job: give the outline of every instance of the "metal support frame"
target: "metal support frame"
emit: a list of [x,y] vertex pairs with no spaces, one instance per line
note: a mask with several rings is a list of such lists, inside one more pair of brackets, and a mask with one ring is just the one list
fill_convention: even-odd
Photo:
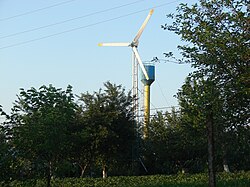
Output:
[[139,123],[139,104],[138,87],[138,63],[136,59],[135,55],[133,55],[133,50],[132,52],[132,94],[134,98],[133,100],[133,104],[135,119],[137,123],[138,126]]

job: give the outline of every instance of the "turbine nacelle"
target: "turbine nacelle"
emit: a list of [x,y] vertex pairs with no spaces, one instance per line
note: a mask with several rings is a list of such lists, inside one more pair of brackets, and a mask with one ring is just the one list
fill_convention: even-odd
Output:
[[136,47],[137,48],[139,44],[139,41],[132,41],[130,45],[128,46],[132,47]]

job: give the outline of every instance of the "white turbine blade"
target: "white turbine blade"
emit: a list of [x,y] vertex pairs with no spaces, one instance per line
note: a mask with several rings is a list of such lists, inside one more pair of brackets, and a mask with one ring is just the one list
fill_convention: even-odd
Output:
[[121,46],[124,47],[122,46],[126,47],[130,46],[130,43],[126,42],[122,42],[118,43],[99,43],[98,46]]
[[138,41],[147,24],[154,11],[155,10],[151,9],[148,15],[144,21],[142,25],[138,31],[133,41],[136,42]]
[[133,51],[138,62],[141,68],[143,73],[145,76],[148,81],[149,79],[149,78],[146,70],[139,55],[138,51],[136,47],[132,47]]

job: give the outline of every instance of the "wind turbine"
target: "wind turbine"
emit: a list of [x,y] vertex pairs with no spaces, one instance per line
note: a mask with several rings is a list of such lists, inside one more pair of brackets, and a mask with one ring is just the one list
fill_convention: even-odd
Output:
[[[100,43],[97,45],[102,46],[122,47],[131,47],[132,49],[132,87],[133,85],[132,93],[135,98],[134,102],[133,103],[135,110],[135,114],[137,122],[139,121],[139,112],[138,93],[138,63],[140,67],[144,76],[145,82],[150,81],[150,78],[146,69],[142,61],[138,51],[139,38],[140,38],[148,22],[154,11],[152,8],[141,26],[132,42],[104,43]],[[146,124],[148,121],[148,120],[144,120]],[[146,113],[149,115],[149,113],[148,111],[144,113]],[[150,118],[148,117],[150,116],[145,116],[145,118]],[[149,107],[145,107],[148,108],[149,110]]]

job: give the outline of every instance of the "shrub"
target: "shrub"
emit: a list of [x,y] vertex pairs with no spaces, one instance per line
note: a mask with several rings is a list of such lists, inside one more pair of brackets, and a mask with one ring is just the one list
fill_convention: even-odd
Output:
[[[171,175],[163,175],[141,176],[131,176],[127,177],[123,176],[115,177],[110,177],[105,179],[99,178],[67,178],[61,179],[57,178],[52,180],[52,187],[208,187],[208,178],[207,174],[201,173],[203,174],[197,174],[191,175],[187,174]],[[217,187],[250,187],[250,170],[249,172],[229,173],[219,173],[217,176]],[[5,187],[42,187],[46,186],[45,180],[41,180],[37,180],[17,181],[13,181],[8,184],[0,182],[0,186]]]

